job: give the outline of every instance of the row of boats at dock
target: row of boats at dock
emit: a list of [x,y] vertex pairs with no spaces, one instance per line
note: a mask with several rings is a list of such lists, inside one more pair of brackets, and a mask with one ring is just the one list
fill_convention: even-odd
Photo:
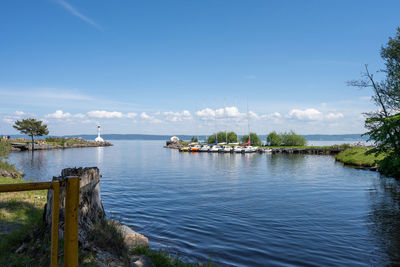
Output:
[[[206,145],[208,144],[203,145],[195,144],[196,145],[191,145],[182,147],[178,150],[181,152],[203,152],[224,153],[252,153],[259,152],[259,148],[258,147],[254,147],[250,145],[244,146],[234,145],[236,146],[226,145]],[[272,152],[272,150],[270,150],[266,151],[264,148],[262,152]]]

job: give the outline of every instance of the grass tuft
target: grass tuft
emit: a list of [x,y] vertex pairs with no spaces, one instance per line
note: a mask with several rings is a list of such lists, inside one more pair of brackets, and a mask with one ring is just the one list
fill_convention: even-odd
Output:
[[217,264],[215,264],[210,261],[204,264],[198,263],[191,263],[185,262],[178,257],[177,255],[172,257],[171,256],[167,251],[163,250],[152,250],[147,247],[138,246],[130,251],[132,254],[141,255],[145,255],[150,258],[153,264],[157,267],[197,267],[201,266],[212,267],[217,266]]
[[93,225],[92,229],[88,232],[88,239],[94,246],[111,253],[120,256],[127,256],[127,250],[124,243],[124,239],[122,233],[118,229],[113,221],[108,221],[105,219],[101,219]]

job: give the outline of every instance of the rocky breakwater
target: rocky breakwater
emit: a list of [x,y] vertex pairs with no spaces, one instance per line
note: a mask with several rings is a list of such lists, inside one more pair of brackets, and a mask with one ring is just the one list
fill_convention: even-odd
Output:
[[167,141],[165,146],[163,147],[166,148],[177,149],[181,149],[184,145],[182,143],[178,141],[179,142],[173,141]]
[[18,142],[11,140],[10,142],[12,151],[41,150],[61,149],[74,148],[97,147],[103,147],[112,146],[111,142],[104,141],[102,142],[88,141],[82,138],[59,138],[62,142],[50,142],[50,143],[43,141],[39,140],[33,144],[28,142]]
[[[100,176],[98,167],[91,167],[89,168],[71,168],[63,169],[60,177],[53,177],[53,181],[63,181],[69,176],[78,176],[80,180],[79,215],[79,236],[78,236],[80,251],[92,254],[95,260],[96,266],[125,266],[128,258],[129,266],[152,266],[151,262],[144,256],[132,255],[122,258],[120,251],[116,250],[115,245],[110,242],[117,238],[116,233],[122,238],[122,247],[125,251],[129,251],[137,246],[148,246],[148,239],[144,236],[135,232],[127,226],[111,220],[107,220],[103,206],[100,193]],[[65,189],[63,186],[60,190],[60,213],[59,236],[63,237],[65,214],[64,216],[65,206]],[[44,216],[46,225],[50,228],[51,222],[52,201],[53,195],[50,189],[47,196],[47,202]],[[102,233],[112,239],[107,242],[107,237],[101,237]],[[111,233],[103,233],[108,229],[112,229]],[[96,228],[100,228],[101,232],[94,232]],[[95,239],[101,239],[100,242]]]

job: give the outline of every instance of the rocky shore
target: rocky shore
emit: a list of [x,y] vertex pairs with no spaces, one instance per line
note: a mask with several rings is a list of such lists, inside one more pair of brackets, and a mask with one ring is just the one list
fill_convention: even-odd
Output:
[[16,179],[18,178],[22,178],[24,175],[24,173],[16,170],[9,170],[1,169],[0,167],[0,176],[5,177],[10,177]]
[[166,148],[176,149],[180,149],[184,146],[181,142],[177,142],[167,141],[165,146],[163,147]]
[[63,142],[59,142],[57,143],[53,142],[49,143],[41,140],[37,142],[36,141],[32,147],[32,143],[26,142],[22,142],[11,140],[9,142],[11,145],[11,151],[17,152],[20,151],[44,150],[59,149],[75,148],[96,147],[102,147],[113,146],[110,142],[105,141],[103,142],[87,141],[81,138],[75,138],[73,139],[67,139]]

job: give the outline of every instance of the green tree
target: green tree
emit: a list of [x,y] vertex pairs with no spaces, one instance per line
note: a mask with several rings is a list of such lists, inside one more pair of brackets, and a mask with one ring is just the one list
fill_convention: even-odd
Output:
[[227,142],[227,136],[226,132],[223,132],[221,131],[217,133],[217,139],[218,143]]
[[394,38],[390,38],[387,44],[381,50],[381,56],[385,64],[385,68],[380,71],[385,77],[381,80],[376,80],[373,74],[369,72],[368,65],[365,65],[365,71],[362,75],[362,80],[350,81],[348,85],[364,88],[373,88],[373,94],[372,99],[378,108],[376,111],[365,113],[366,118],[365,122],[365,126],[368,131],[364,134],[369,136],[369,141],[373,141],[375,145],[373,149],[369,150],[368,153],[376,153],[376,155],[383,153],[387,155],[383,160],[379,161],[380,170],[383,174],[394,177],[400,178],[400,94],[400,28],[398,28]]
[[274,131],[272,132],[268,135],[266,140],[267,144],[269,144],[271,146],[280,146],[282,143],[282,138]]
[[216,142],[216,135],[214,134],[212,135],[207,138],[207,142],[208,144],[212,144]]
[[27,119],[23,119],[20,121],[16,121],[14,126],[13,127],[19,131],[20,133],[29,135],[31,137],[32,143],[33,145],[34,141],[34,137],[36,136],[40,136],[47,135],[49,132],[47,128],[47,125],[43,124],[42,125],[42,121],[39,121],[33,118],[29,118]]
[[[257,134],[255,133],[250,133],[250,144],[253,146],[261,146],[261,141]],[[243,137],[242,135],[241,142],[243,143],[247,143],[249,139],[249,136],[248,135],[244,135]]]
[[191,142],[198,142],[198,138],[193,136],[191,139]]
[[227,136],[228,143],[234,143],[238,142],[238,137],[236,133],[234,132],[229,132],[228,131]]
[[282,145],[287,146],[302,146],[306,145],[306,140],[305,138],[301,136],[296,134],[294,131],[289,131],[291,132],[287,133],[286,132],[280,135],[280,136],[282,140]]
[[215,143],[217,138],[218,143],[226,142],[228,143],[232,143],[237,142],[237,137],[236,133],[232,132],[227,132],[229,133],[222,131],[219,132],[215,134],[215,133],[207,138],[207,143],[210,144]]

